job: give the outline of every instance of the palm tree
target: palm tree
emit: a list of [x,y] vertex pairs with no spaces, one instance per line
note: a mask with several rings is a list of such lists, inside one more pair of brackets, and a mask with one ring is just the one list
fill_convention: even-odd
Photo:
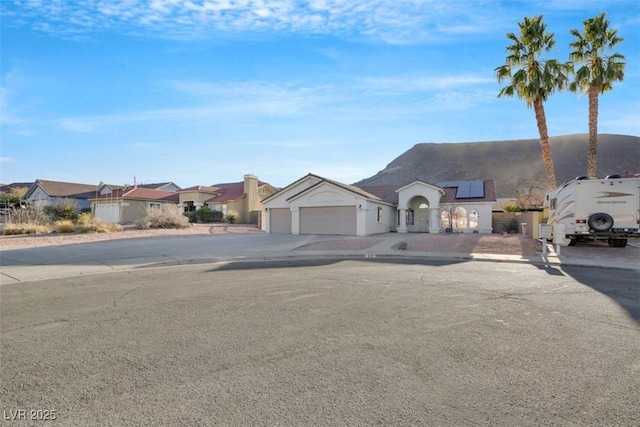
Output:
[[599,94],[612,90],[613,82],[624,80],[625,57],[616,52],[606,57],[605,51],[611,50],[624,39],[617,36],[617,30],[608,29],[610,23],[606,18],[606,14],[602,13],[596,17],[584,21],[584,34],[573,28],[570,32],[576,39],[570,43],[571,50],[569,57],[572,67],[576,64],[582,65],[574,73],[574,79],[568,87],[573,92],[587,93],[589,100],[589,114],[588,118],[589,134],[587,157],[587,176],[592,177],[597,177],[597,165],[596,161],[597,145],[597,130],[599,99]]
[[546,33],[546,24],[542,22],[543,16],[529,18],[525,17],[523,22],[519,22],[520,32],[520,38],[513,33],[507,33],[506,37],[514,43],[506,47],[507,54],[506,64],[495,69],[498,82],[508,81],[508,85],[500,90],[498,97],[506,96],[511,97],[515,95],[520,99],[525,101],[528,108],[533,107],[539,132],[542,155],[548,178],[549,189],[556,187],[555,175],[544,109],[543,104],[554,91],[563,89],[568,81],[567,73],[569,69],[568,65],[560,63],[553,59],[544,60],[542,54],[551,50],[555,46],[554,33]]

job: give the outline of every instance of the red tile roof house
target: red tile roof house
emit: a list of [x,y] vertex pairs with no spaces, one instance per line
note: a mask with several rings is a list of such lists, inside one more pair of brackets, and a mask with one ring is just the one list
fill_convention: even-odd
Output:
[[262,200],[278,191],[268,183],[259,181],[255,175],[247,174],[242,182],[215,184],[211,186],[196,186],[183,189],[178,191],[180,198],[180,206],[187,212],[192,212],[206,206],[213,210],[222,212],[225,217],[233,215],[238,223],[263,225],[262,214],[264,210]]
[[105,191],[103,186],[104,194],[97,194],[91,199],[92,216],[103,221],[125,224],[132,223],[146,215],[148,207],[156,207],[160,208],[164,203],[178,204],[179,200],[179,193],[172,191],[157,190],[152,188],[144,188],[140,186],[118,188],[111,191]]

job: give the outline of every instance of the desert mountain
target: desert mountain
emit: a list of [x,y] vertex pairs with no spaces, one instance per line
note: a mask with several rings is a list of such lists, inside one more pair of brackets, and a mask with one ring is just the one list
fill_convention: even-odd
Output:
[[[493,179],[496,184],[498,197],[513,197],[517,189],[529,188],[533,183],[546,190],[547,185],[546,172],[542,160],[539,139],[495,141],[462,143],[419,143],[395,159],[375,175],[355,183],[356,186],[404,185],[414,180],[435,184],[444,181]],[[626,171],[632,174],[640,173],[640,137],[623,135],[601,134],[598,138],[597,166],[600,177],[612,174],[622,174]],[[586,158],[588,138],[588,134],[577,134],[549,138],[554,162],[557,184],[586,174],[587,168]]]

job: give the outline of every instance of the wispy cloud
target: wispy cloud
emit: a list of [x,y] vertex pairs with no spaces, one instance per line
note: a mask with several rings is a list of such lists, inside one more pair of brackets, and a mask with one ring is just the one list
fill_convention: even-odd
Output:
[[[295,82],[279,84],[270,82],[250,81],[213,82],[205,81],[169,81],[164,83],[175,91],[193,96],[192,106],[183,108],[162,108],[104,115],[67,117],[58,120],[58,125],[65,130],[76,132],[91,132],[115,125],[154,121],[159,123],[188,122],[226,118],[230,119],[237,118],[247,123],[259,118],[283,118],[321,115],[334,121],[355,120],[359,121],[386,120],[433,110],[448,111],[470,109],[482,104],[495,101],[495,90],[486,88],[487,83],[494,83],[493,79],[472,75],[424,77],[416,76],[394,76],[382,78],[366,78],[313,85],[301,84]],[[373,101],[376,105],[375,112],[370,108]]]
[[11,163],[15,162],[15,159],[10,157],[0,157],[0,163]]
[[181,38],[206,37],[249,32],[325,34],[373,38],[390,43],[409,43],[436,37],[440,34],[474,34],[488,32],[495,1],[460,0],[453,2],[449,0],[360,0],[87,0],[79,1],[57,0],[28,0],[23,2],[10,2],[3,5],[3,17],[11,25],[28,25],[40,31],[67,37],[77,38],[94,32],[107,31],[146,36]]

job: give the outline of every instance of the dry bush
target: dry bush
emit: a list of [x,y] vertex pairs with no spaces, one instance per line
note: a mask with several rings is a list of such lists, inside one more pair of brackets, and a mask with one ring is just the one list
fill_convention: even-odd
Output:
[[75,225],[73,221],[69,220],[59,220],[54,223],[54,230],[59,233],[73,233],[75,230]]
[[6,215],[4,228],[1,233],[7,235],[32,234],[51,233],[53,230],[50,224],[49,225],[48,217],[38,210],[34,209],[20,208],[16,208],[10,210]]
[[85,233],[94,232],[101,233],[118,232],[123,231],[123,227],[119,224],[109,222],[105,222],[100,220],[96,218],[91,218],[91,215],[87,213],[81,213],[78,217],[77,223],[75,226],[75,231],[79,233]]
[[136,225],[141,229],[187,228],[191,225],[188,218],[183,213],[180,207],[174,204],[164,203],[161,208],[153,207],[147,208],[145,217],[136,221]]
[[44,224],[28,223],[6,223],[4,228],[1,232],[5,235],[37,234],[44,234],[52,232],[52,228],[48,225]]

